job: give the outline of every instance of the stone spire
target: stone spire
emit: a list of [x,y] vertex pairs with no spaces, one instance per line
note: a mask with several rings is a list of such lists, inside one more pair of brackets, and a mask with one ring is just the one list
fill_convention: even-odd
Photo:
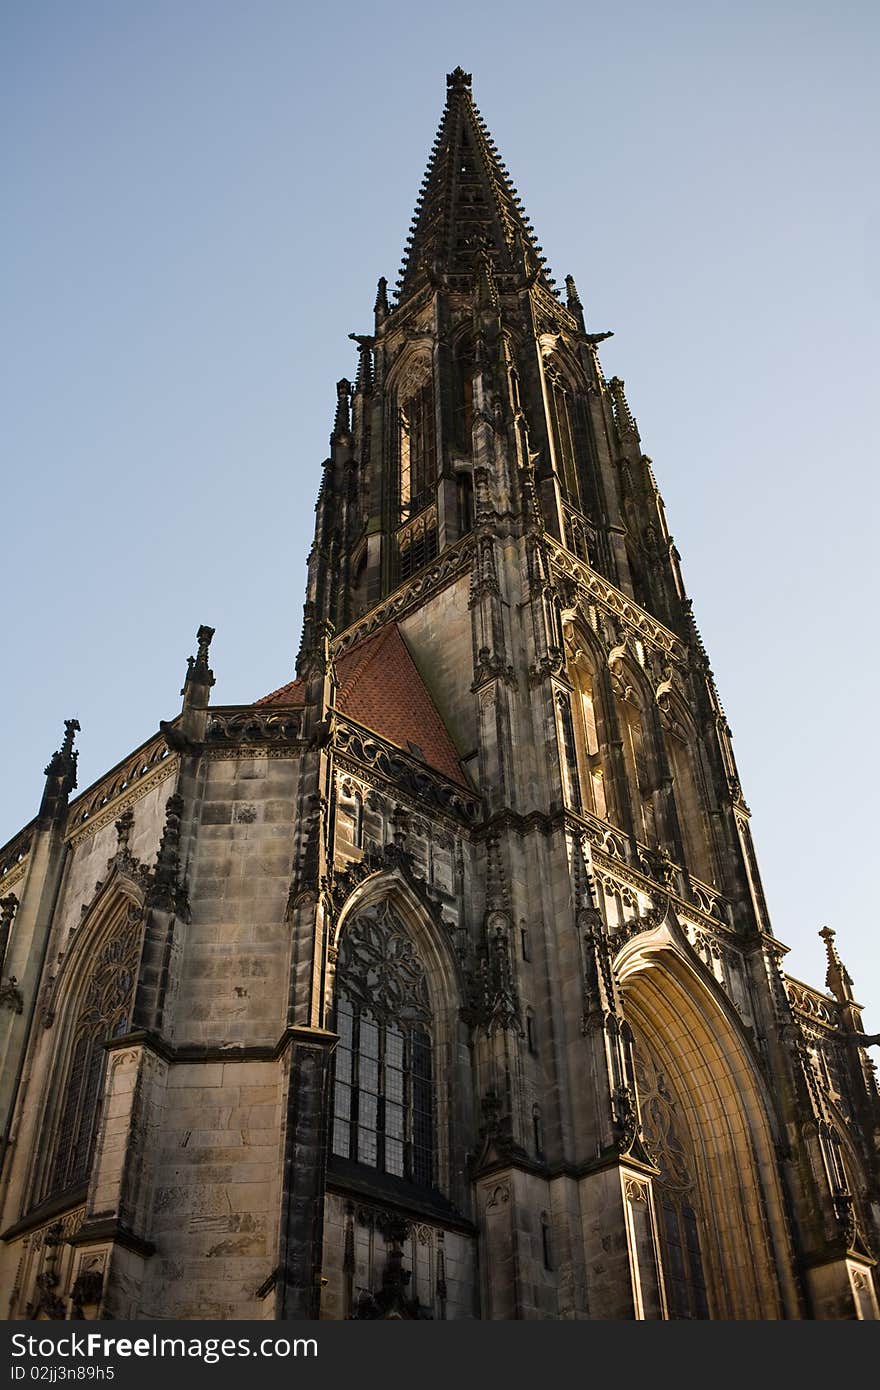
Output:
[[417,201],[397,286],[401,300],[425,279],[443,276],[451,289],[471,291],[480,253],[484,251],[491,257],[500,292],[514,290],[522,272],[523,247],[537,270],[537,278],[551,293],[554,283],[522,204],[471,94],[471,76],[459,67],[447,77],[447,99]]

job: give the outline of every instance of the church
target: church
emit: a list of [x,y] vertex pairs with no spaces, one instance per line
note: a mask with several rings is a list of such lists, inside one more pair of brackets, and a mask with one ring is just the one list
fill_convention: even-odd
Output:
[[241,707],[212,701],[211,627],[199,627],[177,714],[88,789],[76,793],[75,720],[50,760],[37,816],[0,852],[0,1316],[9,1319],[877,1319],[876,1255],[880,1247],[880,1095],[852,982],[828,928],[826,990],[789,978],[769,919],[728,725],[623,381],[606,379],[573,277],[559,290],[461,69],[453,71],[394,293],[379,280],[371,332],[354,336],[355,379],[340,380],[308,567],[302,639],[293,678]]

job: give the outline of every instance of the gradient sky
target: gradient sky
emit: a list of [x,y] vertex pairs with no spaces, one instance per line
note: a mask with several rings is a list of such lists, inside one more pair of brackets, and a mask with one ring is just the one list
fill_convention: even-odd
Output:
[[395,279],[413,205],[445,97],[445,74],[459,63],[474,75],[475,96],[558,277],[575,274],[591,331],[614,330],[601,355],[606,374],[622,376],[660,487],[733,734],[775,932],[792,946],[788,970],[821,986],[826,966],[817,928],[832,924],[872,1029],[880,1028],[880,964],[871,877],[877,818],[877,408],[877,69],[880,8],[865,3],[541,3],[512,0],[314,5],[265,1],[6,0],[2,13],[0,107],[7,201],[2,223],[3,629],[1,842],[33,816],[65,716],[80,718],[80,789],[88,786],[173,714],[198,623],[214,625],[215,701],[248,702],[289,679],[297,644],[314,500],[332,421],[336,379],[356,369],[349,331],[370,331],[376,278]]

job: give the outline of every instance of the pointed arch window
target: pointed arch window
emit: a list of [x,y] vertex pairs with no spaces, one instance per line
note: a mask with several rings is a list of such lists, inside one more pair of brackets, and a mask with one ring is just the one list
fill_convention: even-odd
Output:
[[652,792],[651,759],[641,709],[632,703],[628,696],[620,701],[621,726],[624,748],[624,759],[629,777],[636,820],[636,832],[646,844],[653,846],[657,840],[657,822]]
[[80,998],[70,1044],[59,1087],[59,1106],[42,1198],[59,1196],[82,1185],[89,1177],[98,1125],[106,1064],[105,1043],[129,1031],[141,941],[141,911],[132,905],[121,926],[114,931],[99,950]]
[[558,370],[550,368],[547,372],[554,433],[560,468],[561,479],[566,496],[575,506],[580,507],[580,493],[578,483],[577,458],[571,408],[570,393],[566,383]]
[[399,402],[399,475],[400,513],[402,521],[416,515],[430,502],[436,477],[435,427],[433,401],[433,387],[430,375]]
[[435,1185],[435,1096],[432,1016],[425,970],[411,939],[387,900],[360,913],[345,927],[340,947],[336,979],[336,1026],[339,1038],[335,1056],[334,1106],[332,1153],[426,1188]]
[[696,734],[690,724],[679,718],[668,701],[665,708],[661,706],[661,720],[666,757],[672,773],[673,794],[688,868],[691,874],[710,884],[714,882],[710,844],[705,825],[699,777],[699,754]]
[[465,535],[473,529],[474,523],[474,500],[473,477],[472,472],[468,469],[459,469],[456,473],[456,491],[458,530],[459,535]]
[[593,677],[582,666],[575,669],[576,686],[585,753],[585,801],[589,810],[602,819],[606,819],[608,815],[604,773],[600,751],[598,732],[598,720],[599,714]]
[[562,752],[564,783],[568,804],[577,812],[582,811],[582,804],[575,736],[570,697],[566,692],[558,691],[556,697],[556,704],[559,734]]

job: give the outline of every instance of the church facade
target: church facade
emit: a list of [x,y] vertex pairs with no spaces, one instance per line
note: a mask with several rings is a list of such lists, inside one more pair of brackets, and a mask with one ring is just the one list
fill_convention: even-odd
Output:
[[200,628],[178,716],[76,798],[75,720],[49,764],[39,814],[0,854],[0,1125],[0,1316],[19,1318],[877,1319],[879,1095],[853,986],[827,928],[827,991],[790,979],[769,920],[727,724],[623,382],[604,377],[573,278],[560,294],[460,68],[454,72],[393,297],[380,280],[371,332],[357,337],[357,378],[338,382],[336,415],[319,495],[296,679],[245,707],[211,702],[210,628]]

